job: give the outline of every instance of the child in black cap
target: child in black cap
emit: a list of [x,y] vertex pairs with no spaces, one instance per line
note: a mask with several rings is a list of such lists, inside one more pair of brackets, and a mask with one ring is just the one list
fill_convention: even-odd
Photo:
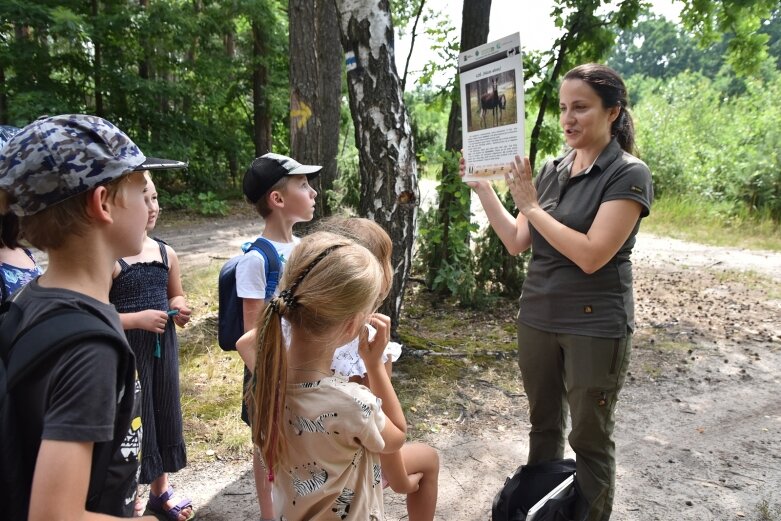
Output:
[[[248,168],[243,179],[243,193],[266,223],[261,236],[271,242],[280,257],[280,280],[286,262],[295,246],[301,240],[293,234],[293,226],[298,223],[311,221],[314,215],[316,192],[308,183],[319,174],[323,167],[302,164],[289,157],[273,153],[269,153],[255,159]],[[244,333],[254,328],[265,308],[266,268],[263,256],[255,250],[249,250],[236,265],[236,293],[242,300]],[[253,467],[262,519],[275,519],[271,496],[271,487],[258,452],[254,451]],[[243,403],[242,418],[248,423],[245,405]],[[250,375],[245,366],[245,388]]]

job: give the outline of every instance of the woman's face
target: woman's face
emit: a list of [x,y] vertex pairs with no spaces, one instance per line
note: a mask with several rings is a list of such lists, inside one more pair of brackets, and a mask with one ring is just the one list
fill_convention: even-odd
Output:
[[617,117],[619,113],[619,107],[605,108],[597,92],[585,81],[578,79],[564,80],[560,88],[560,122],[567,144],[573,149],[586,149],[592,147],[603,147],[611,140],[611,124]]

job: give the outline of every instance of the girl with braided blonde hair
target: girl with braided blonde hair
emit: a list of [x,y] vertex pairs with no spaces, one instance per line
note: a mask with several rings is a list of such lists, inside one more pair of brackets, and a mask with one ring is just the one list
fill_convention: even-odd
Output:
[[[285,289],[269,303],[259,321],[256,340],[249,353],[246,344],[237,346],[243,359],[254,362],[253,380],[247,398],[252,411],[253,440],[265,464],[274,487],[274,515],[290,521],[308,519],[384,519],[380,454],[398,451],[406,439],[406,420],[382,361],[382,355],[390,335],[390,318],[374,311],[383,290],[383,272],[376,258],[365,248],[346,238],[326,232],[316,232],[298,245],[287,264],[281,285]],[[371,390],[332,373],[331,366],[334,350],[357,336],[361,339],[359,349],[371,383]],[[286,348],[281,329],[282,316],[290,323],[290,347]],[[372,341],[368,340],[366,323],[378,330]]]

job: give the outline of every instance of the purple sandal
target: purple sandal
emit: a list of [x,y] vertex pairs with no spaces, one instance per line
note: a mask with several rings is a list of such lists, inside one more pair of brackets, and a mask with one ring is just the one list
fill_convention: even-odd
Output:
[[185,521],[192,521],[195,517],[195,512],[192,506],[192,501],[187,498],[183,499],[173,507],[165,511],[165,503],[175,496],[174,488],[169,486],[166,492],[157,496],[150,491],[147,506],[148,509],[156,514],[165,516],[168,521],[179,521],[179,517],[183,510],[190,508],[191,512]]

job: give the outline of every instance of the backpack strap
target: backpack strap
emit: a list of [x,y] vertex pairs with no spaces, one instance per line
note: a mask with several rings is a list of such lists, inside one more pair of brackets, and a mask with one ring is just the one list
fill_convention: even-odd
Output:
[[0,265],[0,303],[4,303],[9,297],[7,288],[6,287],[5,276],[4,269]]
[[[97,316],[80,309],[69,308],[52,311],[17,334],[9,347],[7,356],[8,388],[10,389],[50,356],[64,348],[84,340],[106,339],[113,344],[120,338],[118,332]],[[22,349],[13,350],[20,345],[25,347]],[[18,308],[17,304],[12,304],[12,308]]]
[[57,309],[36,320],[15,336],[6,336],[10,328],[18,324],[22,314],[21,308],[14,302],[8,302],[0,308],[5,311],[0,329],[3,340],[0,347],[6,366],[7,383],[5,392],[9,392],[42,363],[80,341],[103,340],[114,346],[119,354],[118,372],[124,387],[124,393],[117,405],[118,425],[126,431],[114,441],[110,450],[93,451],[93,462],[90,475],[88,505],[100,500],[112,456],[120,449],[131,420],[135,386],[135,369],[134,358],[125,338],[104,320],[82,309],[71,308]]
[[281,268],[281,263],[278,252],[272,243],[268,240],[262,237],[258,237],[245,251],[245,253],[251,250],[257,251],[263,257],[265,261],[266,283],[265,300],[268,301],[274,296],[279,280]]

